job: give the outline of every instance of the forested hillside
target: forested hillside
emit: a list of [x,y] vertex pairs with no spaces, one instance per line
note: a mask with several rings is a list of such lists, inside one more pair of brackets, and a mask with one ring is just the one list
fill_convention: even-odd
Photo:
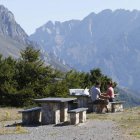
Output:
[[[6,58],[0,57],[0,95],[1,93],[0,100],[0,105],[9,106],[25,106],[32,105],[33,103],[33,99],[38,98],[47,97],[51,96],[52,97],[65,97],[69,96],[69,89],[72,88],[83,88],[87,87],[90,88],[96,81],[100,81],[102,83],[101,90],[104,91],[107,89],[106,85],[110,78],[102,74],[101,70],[99,69],[95,69],[90,71],[89,73],[79,72],[73,70],[66,73],[56,70],[48,66],[44,65],[44,63],[40,58],[40,51],[36,50],[31,47],[27,47],[26,49],[21,52],[21,57],[18,61],[10,57]],[[115,81],[113,85],[116,85]],[[57,80],[57,79],[61,79],[62,80]]]

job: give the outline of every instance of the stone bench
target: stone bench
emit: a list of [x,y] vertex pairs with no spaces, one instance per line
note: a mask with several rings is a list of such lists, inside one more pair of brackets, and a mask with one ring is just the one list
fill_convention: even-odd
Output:
[[[109,102],[107,106],[109,112],[122,112],[123,110],[123,103],[126,101],[115,101],[113,102]],[[105,107],[105,105],[101,104],[95,104],[91,102],[87,103],[91,106],[90,107],[91,112],[101,113],[105,113],[107,111]]]
[[110,111],[113,112],[122,112],[123,110],[123,103],[126,101],[115,101],[113,102],[109,102],[111,108]]
[[37,107],[29,109],[20,111],[17,112],[22,113],[22,123],[26,125],[33,124],[38,124],[39,122],[40,115],[41,109],[41,107]]
[[76,108],[78,109],[69,110],[68,112],[70,115],[70,123],[74,125],[78,124],[79,123],[84,123],[86,120],[86,110],[87,112],[88,108]]
[[100,104],[93,104],[93,112],[100,113],[104,113],[106,111],[104,110],[106,105]]
[[103,113],[106,112],[106,108],[104,107],[107,105],[101,104],[95,104],[92,102],[88,102],[88,108],[89,112]]

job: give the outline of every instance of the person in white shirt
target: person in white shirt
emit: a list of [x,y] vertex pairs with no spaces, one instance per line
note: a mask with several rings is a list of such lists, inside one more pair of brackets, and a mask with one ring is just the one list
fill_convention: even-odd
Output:
[[108,113],[108,107],[107,109],[108,101],[108,96],[105,96],[101,94],[100,88],[101,84],[98,82],[96,82],[94,87],[93,85],[90,90],[91,99],[94,105],[95,104],[99,104],[104,106],[107,110]]
[[91,87],[90,91],[91,95],[91,98],[93,102],[99,99],[99,98],[101,94],[100,87],[100,83],[96,83],[96,85]]

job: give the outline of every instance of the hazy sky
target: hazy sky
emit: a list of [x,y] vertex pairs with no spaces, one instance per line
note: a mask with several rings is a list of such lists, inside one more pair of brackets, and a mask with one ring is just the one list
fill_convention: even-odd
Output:
[[92,12],[98,13],[99,12],[105,9],[113,9],[111,10],[120,9],[129,9],[131,10],[136,9],[140,10],[140,0],[0,0],[0,4],[1,4],[8,8],[14,15],[16,20],[26,32],[28,34],[30,34],[34,32],[36,28],[44,24],[49,20],[56,21],[64,21],[72,19],[82,19],[86,16]]

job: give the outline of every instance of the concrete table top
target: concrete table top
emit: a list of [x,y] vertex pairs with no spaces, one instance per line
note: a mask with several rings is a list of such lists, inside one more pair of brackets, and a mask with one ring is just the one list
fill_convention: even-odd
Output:
[[39,103],[48,102],[67,102],[75,100],[77,100],[77,98],[64,98],[56,97],[58,98],[52,97],[48,97],[48,98],[34,99],[35,102],[41,102]]

